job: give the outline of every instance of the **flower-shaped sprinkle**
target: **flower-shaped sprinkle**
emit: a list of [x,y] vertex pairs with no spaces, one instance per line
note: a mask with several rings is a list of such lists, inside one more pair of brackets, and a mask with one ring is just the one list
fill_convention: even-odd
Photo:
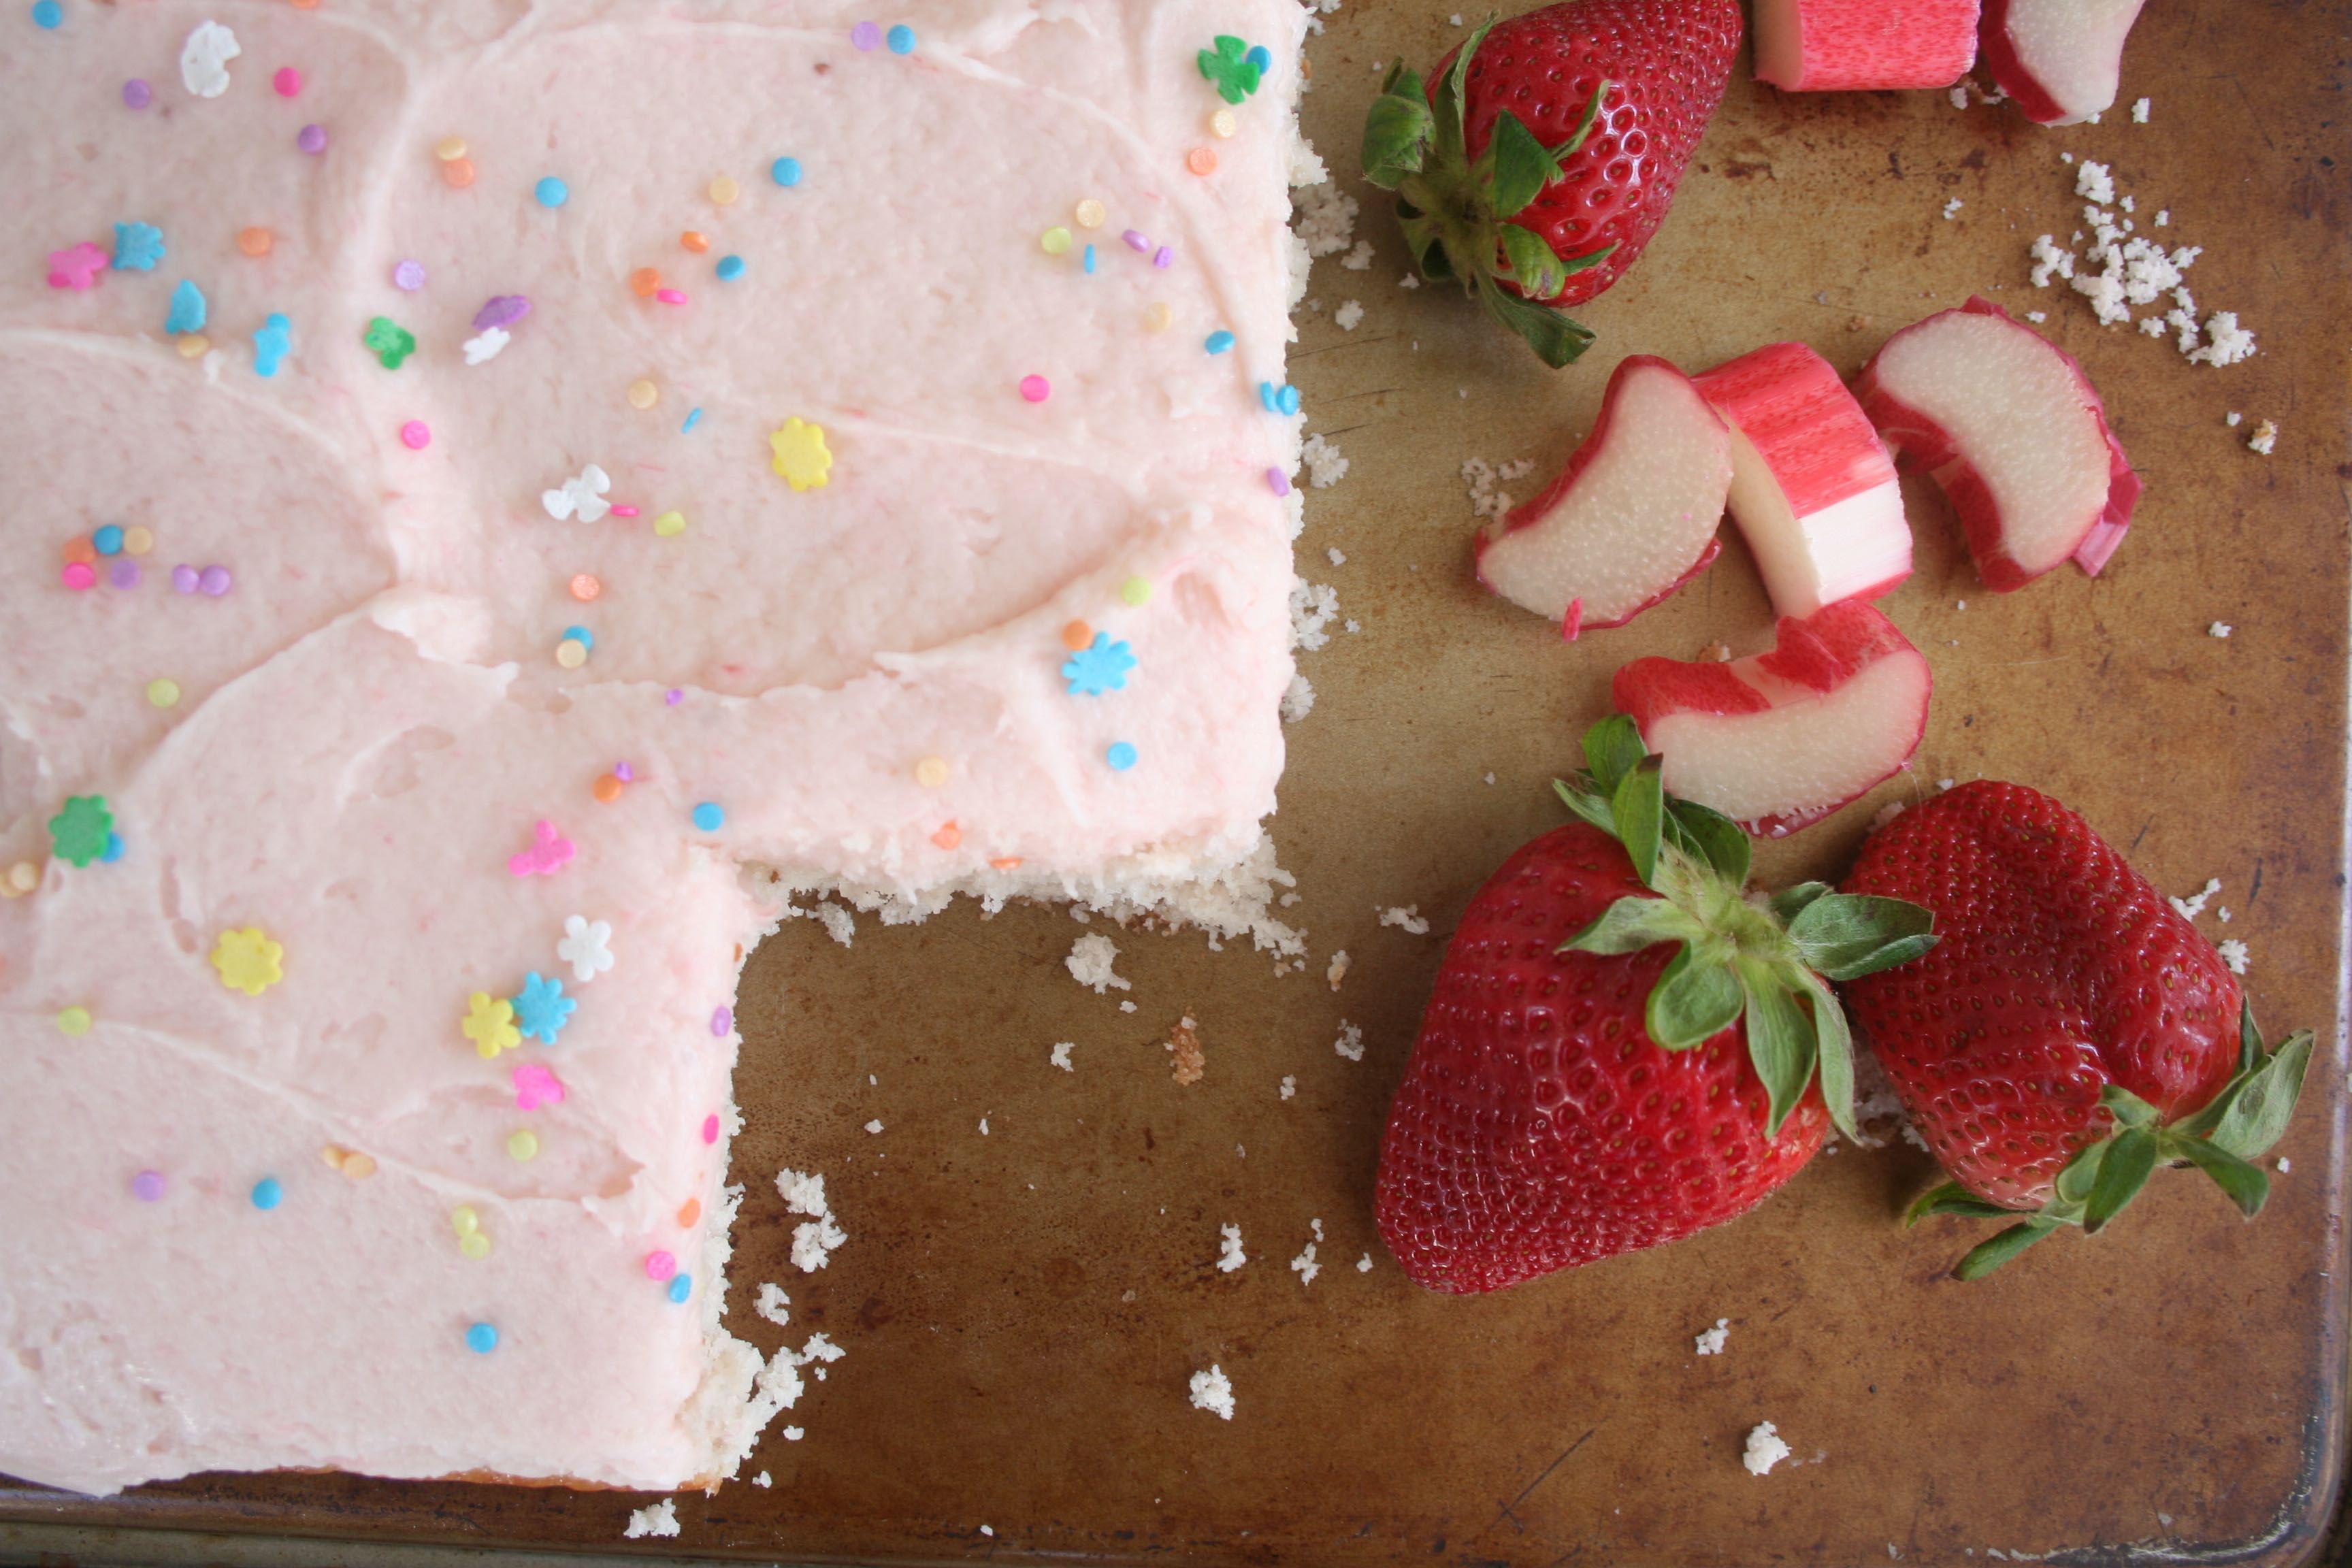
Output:
[[117,270],[152,270],[167,252],[161,229],[143,221],[115,224],[115,247],[110,265]]
[[551,517],[561,521],[575,517],[583,522],[595,522],[610,512],[610,503],[604,499],[612,485],[608,475],[597,464],[586,464],[578,475],[563,482],[560,487],[541,492],[542,505]]
[[274,376],[291,350],[291,321],[283,313],[273,313],[268,317],[264,326],[255,332],[255,372],[265,378]]
[[565,921],[565,936],[556,946],[559,958],[572,966],[577,982],[583,984],[591,982],[600,973],[612,968],[614,961],[608,948],[612,927],[604,921],[591,921],[575,914]]
[[205,295],[192,280],[183,279],[177,285],[172,298],[165,328],[166,333],[175,335],[202,331],[208,319],[208,306]]
[[771,435],[773,470],[796,491],[826,487],[832,460],[823,427],[804,422],[795,416]]
[[1061,673],[1068,682],[1068,694],[1098,694],[1125,688],[1127,672],[1138,664],[1126,641],[1112,641],[1107,633],[1097,632],[1087,647],[1076,651],[1063,666]]
[[535,874],[552,875],[573,858],[575,851],[572,842],[563,837],[553,823],[542,819],[534,825],[534,842],[532,847],[510,858],[508,864],[510,874],[519,877]]
[[544,979],[534,972],[529,973],[522,990],[513,999],[513,1012],[520,1033],[551,1047],[556,1044],[560,1033],[576,1008],[576,1001],[563,995],[561,979]]
[[1272,58],[1264,49],[1250,49],[1240,37],[1221,35],[1213,38],[1214,48],[1201,50],[1196,58],[1201,74],[1217,87],[1220,96],[1228,103],[1238,105],[1258,89],[1265,66]]
[[470,366],[484,363],[494,358],[510,341],[510,334],[502,329],[492,328],[464,342],[462,348],[466,363]]
[[104,796],[68,796],[60,812],[47,822],[55,855],[81,868],[106,853],[112,833],[112,818]]
[[85,241],[65,249],[47,254],[47,283],[50,288],[85,291],[96,286],[100,274],[109,267],[107,253],[95,244]]
[[475,1044],[478,1055],[487,1059],[494,1059],[503,1051],[519,1047],[522,1037],[514,1021],[514,1006],[505,998],[494,998],[478,991],[469,997],[467,1016],[461,1023],[461,1031]]
[[380,363],[386,369],[396,370],[417,347],[415,336],[386,317],[379,315],[372,319],[364,331],[362,341],[364,348],[378,357]]
[[256,997],[283,978],[281,962],[285,949],[257,927],[223,931],[209,959],[226,986]]
[[527,1062],[515,1068],[511,1074],[518,1109],[527,1112],[543,1106],[562,1103],[566,1098],[565,1087],[551,1070],[540,1062]]
[[205,20],[188,34],[178,59],[184,85],[190,93],[202,98],[217,98],[225,93],[231,83],[226,63],[244,52],[231,29],[213,20]]

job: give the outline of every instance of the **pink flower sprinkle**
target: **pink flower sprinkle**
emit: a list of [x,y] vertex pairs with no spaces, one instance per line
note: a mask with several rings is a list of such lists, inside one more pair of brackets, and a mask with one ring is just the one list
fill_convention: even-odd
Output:
[[677,1264],[674,1255],[666,1250],[656,1250],[646,1256],[644,1261],[645,1273],[652,1281],[665,1281],[676,1275]]
[[428,446],[432,438],[429,427],[424,421],[411,420],[401,426],[400,437],[404,445],[413,450],[421,450]]
[[687,295],[681,290],[672,288],[664,288],[657,290],[656,297],[661,302],[675,305],[681,305],[687,302]]
[[304,82],[300,72],[293,67],[280,68],[273,76],[273,87],[279,96],[290,99],[298,95]]
[[108,268],[110,261],[107,252],[93,243],[85,241],[66,249],[47,253],[48,270],[47,281],[51,288],[85,291],[96,286],[100,274]]
[[518,1109],[526,1111],[535,1110],[542,1106],[562,1103],[566,1097],[565,1088],[551,1069],[542,1064],[532,1062],[513,1068],[512,1079]]
[[1048,381],[1042,375],[1031,374],[1024,377],[1019,384],[1019,391],[1024,399],[1033,404],[1042,403],[1049,397],[1051,389]]
[[552,875],[573,858],[576,847],[563,837],[551,822],[541,820],[534,824],[534,847],[509,858],[509,868],[513,876]]
[[714,1145],[718,1140],[720,1126],[719,1119],[715,1113],[707,1117],[702,1128],[702,1141],[708,1145]]
[[71,563],[62,569],[61,579],[64,586],[78,593],[94,588],[97,579],[93,567],[86,563]]

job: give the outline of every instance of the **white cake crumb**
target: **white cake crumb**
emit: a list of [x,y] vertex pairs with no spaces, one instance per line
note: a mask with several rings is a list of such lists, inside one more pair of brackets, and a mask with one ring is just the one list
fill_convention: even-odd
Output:
[[1075,1072],[1071,1056],[1076,1042],[1059,1042],[1052,1047],[1049,1059],[1052,1066],[1066,1072]]
[[1220,1226],[1220,1254],[1215,1266],[1221,1272],[1231,1273],[1240,1269],[1247,1261],[1241,1228],[1236,1223]]
[[1728,1319],[1718,1319],[1713,1327],[1695,1336],[1695,1353],[1699,1356],[1724,1355],[1727,1337]]
[[625,1539],[653,1537],[673,1538],[680,1535],[680,1524],[677,1518],[674,1500],[665,1499],[659,1502],[633,1511],[624,1531]]
[[1116,973],[1113,967],[1119,950],[1108,936],[1098,933],[1088,933],[1076,939],[1065,963],[1070,973],[1080,984],[1090,987],[1098,994],[1107,994],[1109,989],[1131,990],[1130,981]]
[[1371,1256],[1368,1251],[1360,1259],[1356,1267],[1357,1271],[1360,1273],[1370,1273],[1373,1268],[1373,1260]]
[[2218,943],[2218,950],[2226,965],[2233,974],[2242,975],[2247,973],[2249,952],[2245,942],[2235,939],[2229,939]]
[[805,1435],[804,1429],[796,1426],[790,1426],[782,1429],[781,1435],[786,1441],[796,1442],[803,1440]]
[[854,915],[850,909],[829,900],[817,904],[813,912],[830,936],[841,945],[848,947],[853,944],[856,928]]
[[1957,779],[1948,777],[1937,780],[1937,784],[1939,791],[1948,791],[1956,786]]
[[1234,1416],[1234,1400],[1232,1384],[1218,1364],[1213,1364],[1204,1372],[1193,1372],[1189,1382],[1190,1402],[1192,1407],[1212,1413],[1229,1422]]
[[2101,206],[2112,204],[2116,198],[2116,191],[2109,166],[2094,161],[2086,160],[2078,166],[2075,191],[2077,195]]
[[1361,322],[1364,313],[1364,308],[1360,301],[1350,299],[1342,302],[1333,314],[1333,322],[1343,331],[1352,331]]
[[978,1124],[978,1131],[981,1136],[990,1136],[990,1130],[987,1116],[982,1116]]
[[1497,783],[1497,777],[1496,773],[1490,771],[1484,774],[1484,783],[1491,786]]
[[1123,1000],[1119,1005],[1119,1011],[1124,1014],[1131,1014],[1137,1011],[1136,1004],[1132,1001]]
[[[1369,270],[1374,257],[1374,247],[1370,240],[1359,240],[1342,259],[1340,264],[1343,268],[1355,271]],[[1339,314],[1343,316],[1354,302],[1349,301],[1341,306]],[[1353,326],[1353,321],[1341,321],[1342,326]],[[1357,307],[1357,314],[1360,317],[1360,307]]]
[[873,1119],[864,1125],[864,1130],[869,1134],[878,1135],[885,1131],[885,1124],[878,1119]]
[[2136,124],[2148,124],[2152,100],[2147,97],[2142,97],[2135,100],[2131,108],[2131,121]]
[[1349,634],[1354,634],[1359,632],[1362,629],[1360,622],[1349,617],[1343,623],[1345,631]]
[[2225,425],[2231,428],[2236,428],[2242,423],[2243,416],[2240,411],[2231,410],[2225,415]]
[[762,1489],[772,1488],[772,1480],[770,1473],[764,1469],[752,1478],[752,1484]]
[[2034,265],[2029,279],[2037,288],[2050,288],[2053,277],[2073,279],[2077,258],[2073,252],[2056,247],[2053,235],[2044,234],[2037,237],[2031,249],[2031,258]]
[[1337,566],[1344,565],[1349,558],[1339,548],[1333,546],[1327,549],[1327,557],[1332,565]]
[[754,1310],[759,1317],[778,1326],[788,1326],[790,1320],[790,1298],[780,1287],[772,1282],[763,1282],[759,1288]]
[[2062,152],[2059,155],[2061,163],[2071,165],[2074,161],[2074,155],[2070,152]]
[[2290,1173],[2292,1169],[2290,1158],[2281,1155],[2275,1162],[2275,1168],[2281,1173]]
[[1365,1052],[1361,1027],[1343,1019],[1339,1022],[1339,1033],[1334,1043],[1335,1054],[1350,1061],[1362,1061]]
[[1417,289],[1421,285],[1421,279],[1417,274],[1408,273],[1400,278],[1399,288],[1404,289]]
[[1948,96],[1952,106],[1957,110],[1966,110],[1969,103],[1969,94],[1968,86],[1964,83],[1952,87]]
[[993,1538],[994,1533],[992,1527],[986,1524],[982,1524],[978,1528],[982,1536]]
[[1311,258],[1318,258],[1349,250],[1353,241],[1353,229],[1360,208],[1357,199],[1341,189],[1336,180],[1306,185],[1294,194],[1296,214],[1292,226],[1298,239],[1304,242]]
[[2205,324],[2204,331],[2208,342],[2206,347],[2193,350],[2186,356],[2193,363],[2208,363],[2219,367],[2240,363],[2255,353],[2255,337],[2252,331],[2241,329],[2235,312],[2216,312]]
[[2231,625],[2216,620],[2207,627],[2207,634],[2210,638],[2226,639],[2231,636],[2234,628]]
[[1964,205],[1963,198],[1954,197],[1947,201],[1942,209],[1942,216],[1948,221],[1954,219]]
[[1873,816],[1868,825],[1868,830],[1873,833],[1882,830],[1900,816],[1905,809],[1905,802],[1895,800],[1885,804]]
[[1391,907],[1382,910],[1377,910],[1380,925],[1383,927],[1395,926],[1413,935],[1428,934],[1430,928],[1430,921],[1419,915],[1417,904],[1401,907]]
[[2218,879],[2209,879],[2202,888],[2188,899],[2169,898],[2168,901],[2175,911],[2184,918],[2192,920],[2202,913],[2211,897],[2221,890],[2222,884]]
[[1773,1423],[1767,1421],[1759,1424],[1748,1434],[1742,1458],[1743,1467],[1751,1474],[1759,1477],[1766,1476],[1777,1463],[1790,1457],[1791,1449],[1779,1436]]
[[1324,1237],[1320,1218],[1311,1219],[1312,1237],[1306,1245],[1301,1254],[1290,1260],[1289,1268],[1299,1275],[1302,1287],[1309,1286],[1321,1270],[1316,1257],[1318,1246]]
[[2025,319],[2036,324],[2045,323],[2048,318],[2046,311],[2036,310],[2027,312]]
[[2279,431],[2275,422],[2266,418],[2260,422],[2244,442],[2248,448],[2259,455],[2269,456],[2274,449]]
[[1326,979],[1331,990],[1336,993],[1339,988],[1350,966],[1349,955],[1344,949],[1334,952],[1326,971]]
[[2216,910],[2216,917],[2219,922],[2225,924],[2230,923],[2233,919],[2233,913],[2228,906],[2221,906]]
[[778,1173],[775,1184],[789,1211],[811,1217],[795,1227],[791,1257],[795,1266],[808,1273],[826,1267],[831,1254],[849,1239],[829,1208],[823,1175],[785,1169]]
[[1295,1098],[1297,1091],[1296,1075],[1285,1075],[1279,1083],[1279,1097],[1283,1101],[1287,1101]]
[[1474,515],[1484,519],[1500,520],[1512,509],[1513,497],[1496,488],[1498,484],[1510,483],[1533,471],[1532,459],[1518,459],[1497,465],[1475,458],[1465,460],[1460,469]]
[[1288,601],[1294,647],[1306,651],[1318,651],[1329,642],[1328,626],[1338,617],[1339,601],[1336,590],[1329,585],[1310,584],[1303,578],[1295,578]]
[[1349,460],[1341,455],[1338,447],[1320,435],[1308,436],[1301,447],[1301,457],[1307,467],[1310,487],[1320,489],[1329,489],[1344,478],[1349,468]]
[[1302,673],[1295,672],[1278,704],[1281,720],[1286,723],[1297,722],[1311,714],[1316,700],[1316,693],[1309,679]]

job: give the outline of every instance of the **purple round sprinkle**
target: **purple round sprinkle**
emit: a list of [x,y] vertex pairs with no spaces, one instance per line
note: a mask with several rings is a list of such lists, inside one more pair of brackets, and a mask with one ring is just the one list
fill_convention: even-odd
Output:
[[131,1185],[133,1195],[142,1202],[152,1203],[160,1201],[165,1192],[165,1181],[161,1173],[149,1170],[141,1172],[134,1176]]
[[882,42],[882,29],[877,22],[864,21],[854,26],[850,35],[853,47],[863,52],[870,52]]
[[710,1022],[710,1029],[713,1037],[723,1037],[731,1032],[733,1026],[733,1016],[730,1006],[721,1005],[714,1010]]
[[684,694],[681,689],[671,689],[667,691],[665,700],[667,705],[674,707],[679,705],[683,700]]
[[114,587],[126,590],[137,587],[141,578],[141,570],[134,562],[119,559],[112,563],[110,570],[110,579]]
[[1156,268],[1165,269],[1171,266],[1175,258],[1175,252],[1171,247],[1162,246],[1157,251],[1153,258],[1153,264]]
[[200,574],[194,567],[185,564],[180,564],[173,567],[171,575],[172,584],[175,591],[184,595],[196,593],[200,584]]
[[144,109],[152,102],[152,93],[149,83],[141,79],[131,79],[124,83],[121,91],[122,101],[128,107],[134,110]]
[[392,275],[394,285],[404,291],[415,292],[424,285],[426,275],[425,267],[418,261],[412,258],[402,260],[396,264]]
[[527,297],[516,295],[492,297],[477,313],[473,320],[473,327],[478,331],[506,326],[520,320],[531,310],[531,305]]
[[633,769],[627,762],[615,763],[613,771],[613,775],[624,784],[632,783],[634,777]]
[[1122,234],[1122,239],[1130,248],[1139,253],[1150,250],[1151,243],[1148,237],[1138,230],[1129,229]]
[[205,567],[198,575],[197,585],[206,596],[218,597],[226,594],[232,586],[232,575],[226,568],[215,564]]
[[1269,468],[1266,471],[1266,478],[1271,490],[1277,497],[1288,496],[1292,488],[1287,477],[1279,468]]
[[299,149],[307,154],[317,154],[322,153],[327,145],[327,132],[323,126],[315,123],[303,126],[298,134],[297,142]]

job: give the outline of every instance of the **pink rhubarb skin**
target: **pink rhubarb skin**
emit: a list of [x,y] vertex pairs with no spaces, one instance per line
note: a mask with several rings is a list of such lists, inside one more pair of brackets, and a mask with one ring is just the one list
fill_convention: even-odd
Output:
[[[1923,735],[1933,685],[1925,659],[1885,615],[1865,602],[1852,599],[1830,605],[1807,619],[1781,618],[1770,652],[1730,662],[1686,662],[1654,657],[1634,660],[1617,670],[1612,684],[1615,708],[1633,718],[1647,744],[1664,755],[1664,784],[1669,792],[1732,815],[1752,834],[1778,838],[1821,819],[1908,765]],[[1879,762],[1850,753],[1833,759],[1829,771],[1837,777],[1828,797],[1785,803],[1770,809],[1743,809],[1740,801],[1711,796],[1705,780],[1693,778],[1676,732],[1678,719],[1722,720],[1713,747],[1729,751],[1732,743],[1722,734],[1744,720],[1759,725],[1776,711],[1816,708],[1874,671],[1902,677],[1890,686],[1892,728],[1875,735]]]
[[[2112,106],[2117,93],[2122,51],[2143,0],[1985,0],[1979,39],[1981,57],[1995,83],[2032,121],[2047,126],[2076,123]],[[2032,42],[2072,20],[2081,33],[2060,47],[2063,58],[2050,62],[2028,61]],[[2089,69],[2084,61],[2094,55]]]
[[2099,575],[2129,529],[2142,486],[2105,418],[2103,403],[2077,361],[1982,298],[1974,296],[1960,309],[1934,315],[1891,338],[1857,380],[1855,391],[1866,413],[1907,468],[1930,474],[1944,490],[1960,521],[1981,579],[1995,592],[2014,592],[2057,563],[2031,570],[2011,555],[1991,482],[1959,449],[1954,437],[1937,421],[1890,393],[1881,382],[1878,369],[1889,348],[1907,335],[1951,315],[1985,315],[2010,324],[2059,360],[2072,375],[2106,450],[2108,480],[2105,501],[2068,555],[2087,575]]
[[1755,11],[1757,78],[1789,91],[1861,90],[1949,88],[1966,75],[1977,58],[1979,26],[1979,0],[1757,0]]

